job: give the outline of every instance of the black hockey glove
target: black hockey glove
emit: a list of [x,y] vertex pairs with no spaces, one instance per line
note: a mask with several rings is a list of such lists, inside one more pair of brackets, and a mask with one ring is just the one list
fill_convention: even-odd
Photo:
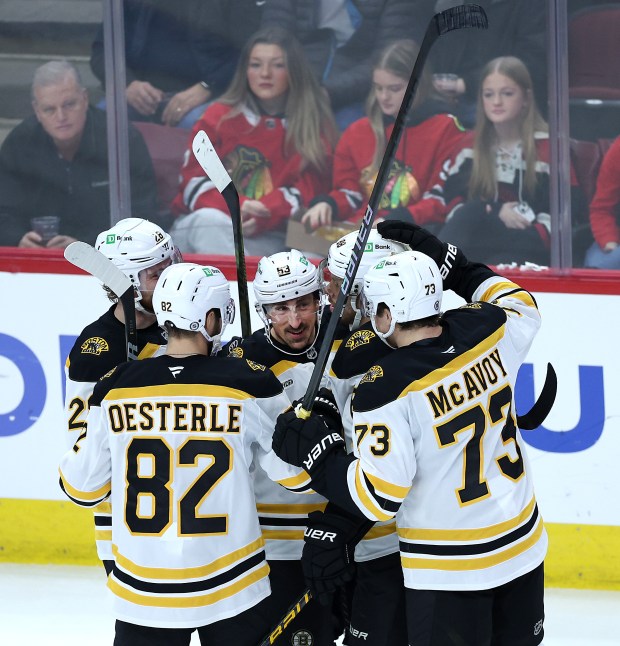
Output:
[[[314,401],[312,408],[312,412],[324,416],[329,426],[340,431],[342,428],[342,419],[334,397],[332,391],[325,387],[319,389]],[[302,399],[293,401],[293,408],[295,409],[302,403]]]
[[332,603],[333,596],[337,589],[353,579],[355,574],[354,555],[355,546],[374,524],[373,522],[347,513],[334,505],[329,504],[324,512],[317,511],[309,514],[307,527],[304,534],[304,546],[301,561],[305,582],[315,598],[323,605],[327,606]]
[[390,220],[381,222],[377,226],[377,231],[384,238],[407,244],[415,251],[419,251],[431,257],[438,265],[443,281],[444,290],[453,289],[459,274],[459,270],[467,265],[467,260],[462,252],[454,245],[443,242],[420,226],[412,222]]
[[288,463],[305,469],[311,476],[330,452],[338,450],[344,450],[345,443],[338,429],[332,427],[330,418],[314,413],[306,420],[297,417],[295,411],[291,410],[280,415],[277,420],[272,440],[272,447],[275,453],[283,460]]

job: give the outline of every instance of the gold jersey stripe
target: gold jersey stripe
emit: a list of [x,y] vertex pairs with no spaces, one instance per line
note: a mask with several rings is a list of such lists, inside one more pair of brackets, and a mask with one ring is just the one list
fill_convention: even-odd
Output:
[[107,501],[97,504],[93,509],[94,513],[101,515],[106,514],[111,515],[112,511],[111,507],[111,503]]
[[363,485],[360,473],[361,471],[359,459],[356,464],[355,477],[355,486],[357,495],[364,506],[369,511],[373,518],[380,520],[389,520],[393,517],[386,513],[376,505],[369,495],[367,494]]
[[422,379],[416,380],[404,389],[397,398],[404,397],[410,393],[425,390],[449,377],[455,373],[461,371],[464,367],[492,349],[503,337],[505,333],[505,325],[503,325],[483,340],[476,346],[452,360],[442,367],[435,370],[429,373]]
[[536,501],[533,496],[527,506],[515,517],[494,525],[486,527],[471,529],[460,529],[456,530],[446,529],[422,529],[400,528],[398,530],[399,537],[407,540],[446,541],[451,541],[462,542],[483,540],[493,538],[513,530],[520,526],[530,518],[534,510]]
[[261,537],[251,543],[213,561],[207,565],[180,569],[174,569],[140,566],[121,554],[116,545],[112,544],[112,551],[118,565],[138,578],[149,579],[174,580],[204,578],[212,575],[216,572],[241,561],[264,547],[264,541]]
[[411,487],[410,486],[406,487],[393,484],[386,481],[376,476],[376,475],[364,472],[366,476],[371,482],[377,492],[394,498],[401,501],[405,499]]
[[275,514],[280,515],[284,514],[297,515],[306,515],[314,511],[324,511],[327,503],[323,502],[324,503],[308,504],[267,504],[257,503],[257,511],[261,514]]
[[254,399],[253,395],[231,387],[206,385],[200,384],[167,384],[165,385],[148,386],[125,388],[114,388],[107,393],[104,400],[145,399],[152,397],[161,397],[167,400],[170,399],[185,397],[190,397],[239,400]]
[[71,497],[81,501],[89,502],[104,498],[110,493],[111,485],[109,481],[99,489],[93,492],[87,492],[81,491],[73,487],[68,483],[60,469],[58,470],[65,490]]
[[161,346],[152,342],[148,342],[140,352],[137,359],[141,360],[146,358],[150,358],[158,351]]
[[126,588],[119,584],[113,576],[108,577],[108,587],[116,596],[136,605],[155,607],[188,608],[193,608],[207,606],[231,597],[267,576],[269,572],[269,566],[265,562],[261,567],[231,585],[221,588],[214,592],[193,596],[186,595],[175,597],[153,594],[147,595]]
[[110,529],[102,530],[96,529],[95,532],[95,540],[100,541],[105,541],[107,542],[112,540],[112,530]]
[[480,300],[487,302],[491,302],[496,299],[500,298],[508,292],[515,290],[519,290],[517,293],[510,294],[509,298],[513,298],[521,301],[527,306],[537,309],[536,305],[531,295],[525,290],[515,283],[508,281],[501,281],[493,284],[488,288],[482,296]]
[[363,538],[363,540],[371,540],[384,537],[396,533],[396,523],[392,522],[385,525],[377,525],[371,528]]
[[309,485],[311,480],[307,473],[302,470],[301,473],[296,476],[275,481],[281,485],[288,489],[294,489],[299,488],[303,486]]
[[289,530],[281,529],[276,530],[262,529],[262,534],[264,539],[277,540],[286,540],[303,541],[304,537],[304,530],[297,529],[293,530]]
[[278,377],[288,370],[297,367],[298,363],[292,361],[284,360],[278,362],[269,368],[272,372]]
[[409,557],[401,553],[401,563],[404,568],[429,570],[429,569],[449,571],[466,571],[484,569],[503,563],[521,554],[537,543],[541,536],[543,531],[543,525],[542,518],[539,518],[536,529],[528,539],[516,544],[509,548],[487,556],[470,558],[459,558],[449,559],[429,558]]

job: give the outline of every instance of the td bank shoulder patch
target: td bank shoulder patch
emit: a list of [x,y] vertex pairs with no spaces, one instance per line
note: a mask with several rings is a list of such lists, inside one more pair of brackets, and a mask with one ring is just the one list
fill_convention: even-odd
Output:
[[109,351],[109,346],[108,342],[104,339],[100,337],[91,337],[82,344],[80,348],[82,354],[87,354],[100,355],[104,352]]
[[363,377],[360,382],[360,384],[367,383],[371,383],[375,381],[379,378],[384,376],[383,369],[379,366],[375,365],[370,368]]
[[255,362],[248,359],[246,359],[246,361],[248,365],[251,369],[256,371],[260,370],[261,371],[265,371],[267,367],[263,365]]
[[346,342],[345,347],[351,351],[362,345],[368,344],[375,337],[375,333],[369,330],[356,330],[350,337]]

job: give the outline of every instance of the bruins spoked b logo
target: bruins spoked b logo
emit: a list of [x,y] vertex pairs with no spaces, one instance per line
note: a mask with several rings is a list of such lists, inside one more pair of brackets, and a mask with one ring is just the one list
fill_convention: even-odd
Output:
[[314,639],[311,633],[305,630],[299,630],[294,633],[292,637],[291,642],[294,646],[312,646],[314,643]]

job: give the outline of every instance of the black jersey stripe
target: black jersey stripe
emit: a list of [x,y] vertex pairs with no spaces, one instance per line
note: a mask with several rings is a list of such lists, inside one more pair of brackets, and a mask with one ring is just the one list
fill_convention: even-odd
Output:
[[174,594],[193,593],[211,590],[218,587],[227,585],[245,573],[264,563],[265,559],[265,551],[260,551],[222,573],[201,580],[181,583],[159,582],[148,581],[134,577],[122,570],[115,564],[113,570],[113,576],[121,583],[137,591],[150,593],[163,594],[169,593]]
[[436,556],[469,556],[480,555],[502,549],[518,541],[530,533],[537,524],[539,517],[538,507],[536,506],[531,516],[526,523],[516,529],[501,537],[486,542],[452,545],[438,544],[416,543],[406,542],[401,539],[399,542],[401,552],[412,554],[422,554]]

